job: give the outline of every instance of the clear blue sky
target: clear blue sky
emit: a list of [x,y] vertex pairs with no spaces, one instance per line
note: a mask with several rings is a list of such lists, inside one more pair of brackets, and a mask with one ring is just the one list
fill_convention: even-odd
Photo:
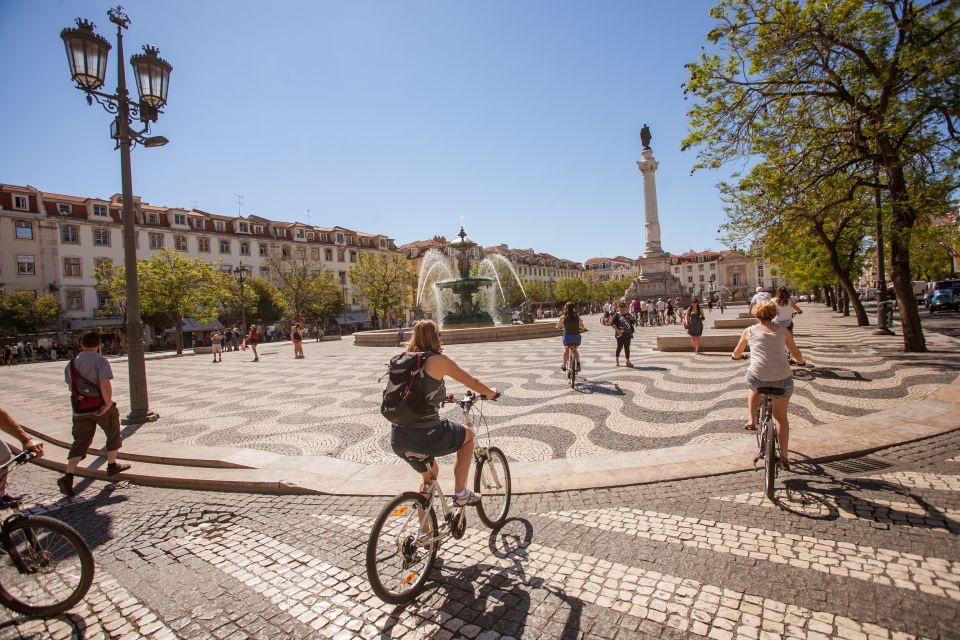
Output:
[[[707,2],[489,0],[484,2],[310,1],[131,1],[123,4],[133,23],[125,36],[126,58],[152,43],[173,66],[168,107],[153,130],[172,141],[166,148],[134,150],[134,192],[150,203],[230,214],[237,211],[237,194],[243,194],[242,213],[385,233],[401,243],[457,231],[461,215],[472,238],[486,245],[503,242],[577,260],[604,255],[638,256],[643,250],[643,207],[639,131],[644,122],[652,129],[664,249],[675,252],[719,246],[715,234],[724,217],[715,184],[721,176],[707,171],[690,176],[694,153],[678,151],[687,127],[681,84],[687,79],[683,65],[697,56],[710,25]],[[0,0],[0,120],[3,124],[0,181],[70,194],[104,197],[120,191],[119,156],[108,137],[110,117],[73,87],[59,33],[79,15],[95,21],[99,33],[114,42],[114,28],[105,15],[111,3],[89,0],[60,1]],[[115,46],[106,87],[115,88]]]

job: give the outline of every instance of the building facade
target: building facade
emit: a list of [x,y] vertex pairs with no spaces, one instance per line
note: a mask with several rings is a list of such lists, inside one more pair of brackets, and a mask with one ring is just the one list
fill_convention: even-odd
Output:
[[736,250],[713,251],[709,250],[700,252],[691,250],[683,254],[669,254],[670,267],[672,274],[680,280],[682,286],[687,293],[705,299],[712,294],[723,297],[727,301],[744,301],[759,287],[772,291],[781,286],[791,287],[791,283],[780,274],[778,266],[767,261],[763,257],[755,258]]
[[[119,193],[107,199],[43,192],[34,187],[0,184],[0,291],[22,290],[56,294],[72,329],[97,324],[98,312],[107,302],[97,295],[95,273],[102,261],[123,265],[122,201]],[[160,249],[171,248],[192,259],[198,257],[227,271],[242,266],[250,268],[249,274],[276,282],[269,265],[271,253],[288,254],[300,246],[326,270],[332,272],[343,289],[347,307],[346,322],[364,323],[363,302],[350,284],[349,269],[361,251],[396,253],[395,240],[384,235],[359,232],[341,226],[321,227],[295,222],[280,222],[257,216],[228,216],[196,210],[152,205],[135,196],[137,259],[148,259]]]
[[636,260],[632,260],[623,256],[618,256],[614,258],[598,257],[588,259],[584,264],[584,270],[586,274],[595,276],[598,281],[622,280],[632,280],[636,278],[640,272],[638,264]]

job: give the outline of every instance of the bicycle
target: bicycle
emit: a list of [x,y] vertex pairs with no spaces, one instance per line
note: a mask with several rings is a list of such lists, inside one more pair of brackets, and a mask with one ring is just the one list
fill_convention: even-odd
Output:
[[755,467],[758,460],[764,459],[764,493],[768,499],[774,500],[776,475],[780,462],[780,451],[776,424],[773,418],[772,405],[773,397],[783,396],[785,392],[783,388],[765,387],[760,387],[756,390],[761,396],[761,402],[755,435],[758,446],[758,452],[753,461]]
[[[0,559],[0,604],[20,614],[37,617],[50,617],[62,614],[70,609],[84,597],[91,586],[95,571],[93,555],[83,537],[73,528],[59,520],[50,517],[24,514],[20,512],[21,498],[2,498],[0,502],[0,509],[12,509],[15,513],[5,519],[0,527],[0,546],[5,552]],[[34,456],[30,452],[22,451],[0,466],[0,472],[25,463]]]
[[[397,605],[411,601],[422,591],[435,564],[439,547],[446,538],[462,539],[466,529],[466,508],[448,504],[435,476],[431,472],[431,483],[422,493],[412,491],[402,492],[385,505],[374,522],[366,549],[366,572],[373,591],[384,602]],[[476,506],[478,517],[488,527],[495,530],[505,522],[511,501],[511,477],[507,460],[501,449],[489,445],[490,433],[481,409],[477,411],[486,428],[486,446],[478,446],[478,433],[474,437],[474,492],[483,498]],[[465,426],[469,428],[474,425],[473,414],[477,400],[487,399],[468,391],[460,400],[451,393],[442,404],[456,403],[461,409]],[[430,456],[407,452],[407,457],[430,465]],[[441,510],[443,525],[438,527],[437,506]]]
[[571,388],[575,388],[575,384],[577,372],[577,359],[573,348],[570,348],[566,365],[567,369],[567,375]]

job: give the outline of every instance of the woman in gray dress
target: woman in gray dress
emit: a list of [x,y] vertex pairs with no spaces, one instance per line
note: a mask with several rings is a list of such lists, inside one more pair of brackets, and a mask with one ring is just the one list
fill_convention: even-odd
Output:
[[690,337],[695,355],[700,353],[700,341],[703,331],[703,324],[704,316],[700,308],[698,300],[694,298],[685,313],[684,323],[684,327]]

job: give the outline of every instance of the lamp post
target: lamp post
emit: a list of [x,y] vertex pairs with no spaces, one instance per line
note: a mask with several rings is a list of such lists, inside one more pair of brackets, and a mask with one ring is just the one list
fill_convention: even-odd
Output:
[[233,273],[238,280],[240,288],[241,318],[241,325],[245,332],[247,328],[245,310],[245,296],[244,283],[246,278],[250,271],[249,267],[240,262],[238,266],[233,269]]
[[[88,106],[95,100],[108,112],[115,115],[111,128],[111,135],[120,151],[123,215],[124,262],[126,274],[126,330],[128,341],[128,371],[130,391],[130,412],[124,420],[124,424],[140,424],[158,419],[159,415],[149,410],[137,274],[136,233],[134,215],[130,152],[134,144],[139,143],[146,147],[162,146],[168,142],[163,136],[148,136],[151,122],[155,122],[166,102],[171,65],[159,57],[157,48],[144,46],[144,53],[132,56],[130,62],[134,69],[140,99],[137,103],[130,99],[126,84],[123,45],[123,30],[128,27],[130,20],[120,6],[107,12],[110,21],[117,26],[117,89],[112,95],[97,90],[104,84],[110,44],[105,38],[96,34],[92,23],[78,18],[76,28],[64,28],[60,35],[65,45],[72,78],[77,88],[85,92]],[[143,129],[133,129],[131,117],[138,118],[143,124]]]

